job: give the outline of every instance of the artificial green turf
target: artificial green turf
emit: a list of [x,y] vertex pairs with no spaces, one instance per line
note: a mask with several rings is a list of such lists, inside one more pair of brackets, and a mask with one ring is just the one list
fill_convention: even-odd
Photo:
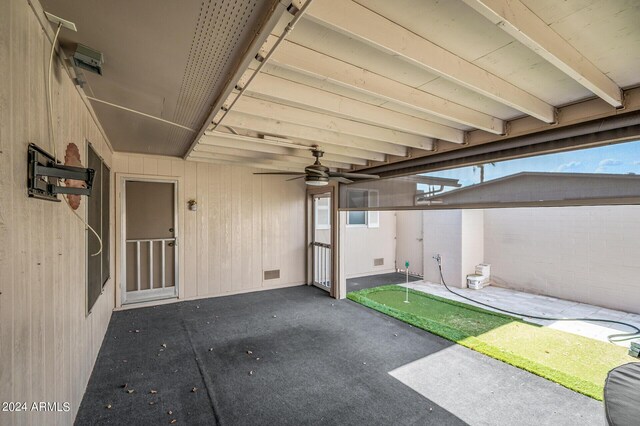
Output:
[[409,303],[405,303],[405,288],[393,285],[360,290],[346,295],[349,299],[415,326],[512,365],[528,371],[598,400],[603,399],[603,388],[607,373],[614,367],[633,361],[624,348],[615,345],[526,322],[516,318],[409,289]]

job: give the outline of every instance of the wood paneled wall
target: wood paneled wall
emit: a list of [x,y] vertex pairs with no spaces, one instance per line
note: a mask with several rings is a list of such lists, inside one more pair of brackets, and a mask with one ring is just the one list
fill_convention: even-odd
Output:
[[[0,190],[0,401],[20,401],[29,404],[42,401],[70,403],[70,411],[51,413],[9,413],[0,411],[0,425],[69,425],[73,422],[109,321],[114,304],[113,280],[109,281],[90,315],[86,314],[86,232],[84,226],[71,212],[65,203],[56,203],[27,198],[27,144],[33,142],[50,151],[45,89],[50,43],[32,7],[24,0],[2,0],[0,4]],[[107,163],[111,164],[112,152],[66,72],[56,61],[53,88],[54,116],[58,157],[64,157],[64,147],[72,142],[79,146],[82,158],[86,163],[86,144],[89,140]],[[86,204],[84,200],[79,212],[84,217]]]
[[[296,285],[305,283],[305,185],[300,181],[287,182],[284,176],[253,176],[254,169],[189,161],[166,157],[116,153],[114,159],[117,191],[121,190],[120,175],[180,177],[179,204],[180,229],[179,243],[182,247],[180,270],[182,271],[180,297],[195,298],[231,294]],[[263,271],[280,269],[280,279],[263,280]],[[197,212],[187,210],[187,201],[197,199]],[[115,214],[120,215],[120,203]]]

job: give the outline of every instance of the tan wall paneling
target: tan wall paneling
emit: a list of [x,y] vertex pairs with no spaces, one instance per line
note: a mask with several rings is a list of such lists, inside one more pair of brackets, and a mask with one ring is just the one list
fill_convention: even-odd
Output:
[[[41,13],[38,4],[19,0],[0,1],[0,27],[4,30],[0,42],[0,208],[0,401],[53,402],[70,402],[70,411],[55,413],[0,413],[0,424],[13,425],[71,424],[77,411],[114,306],[113,279],[108,281],[91,314],[86,316],[86,230],[64,203],[56,203],[27,198],[25,185],[27,173],[27,146],[31,141],[50,151],[46,102],[46,72],[51,44],[33,9]],[[75,143],[80,149],[81,157],[86,164],[86,145],[89,140],[110,167],[113,163],[109,146],[68,75],[56,60],[53,82],[53,107],[58,157],[68,143]],[[85,200],[78,213],[85,217]]]
[[[145,177],[180,177],[182,183],[179,192],[179,216],[183,222],[180,226],[179,246],[183,247],[181,270],[181,297],[189,299],[240,293],[302,284],[306,282],[305,271],[305,187],[302,181],[287,182],[283,176],[256,176],[251,168],[179,160],[167,157],[117,153],[114,157],[115,172],[120,176],[139,175]],[[280,279],[263,280],[263,270],[280,269]],[[187,203],[191,198],[197,200],[197,212],[188,211]],[[120,215],[119,204],[116,211]]]

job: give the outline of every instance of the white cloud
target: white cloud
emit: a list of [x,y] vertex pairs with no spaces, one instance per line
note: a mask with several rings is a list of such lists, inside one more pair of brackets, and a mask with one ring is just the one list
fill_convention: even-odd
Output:
[[607,166],[618,166],[623,164],[624,163],[620,160],[614,159],[605,159],[601,161],[600,161],[599,165],[600,167]]
[[624,164],[622,160],[613,159],[609,158],[611,159],[605,159],[600,161],[598,167],[595,171],[596,173],[600,173],[604,172],[608,170],[608,168],[620,166]]
[[572,161],[567,163],[562,164],[555,169],[556,172],[561,172],[574,169],[581,165],[583,163],[579,161]]

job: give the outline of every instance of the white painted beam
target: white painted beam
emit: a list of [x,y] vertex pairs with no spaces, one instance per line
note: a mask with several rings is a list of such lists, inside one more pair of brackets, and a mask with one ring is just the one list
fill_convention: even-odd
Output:
[[375,70],[367,70],[297,44],[285,40],[273,55],[271,61],[282,67],[306,74],[322,80],[326,80],[344,87],[381,98],[404,106],[448,120],[496,134],[505,134],[505,122],[500,119],[417,89],[375,73]]
[[464,132],[460,130],[390,110],[374,105],[352,99],[333,93],[267,74],[260,73],[245,90],[249,93],[255,93],[271,99],[279,100],[299,106],[312,108],[345,118],[406,132],[456,143],[464,143]]
[[304,172],[304,167],[284,167],[269,165],[252,163],[238,159],[232,160],[224,160],[209,158],[209,157],[192,152],[187,159],[189,161],[202,162],[219,165],[234,166],[271,171],[281,171],[300,172]]
[[220,154],[215,154],[193,151],[188,158],[198,161],[214,162],[217,164],[233,164],[247,167],[260,168],[270,170],[303,172],[306,165],[272,160],[258,159],[254,160],[236,156]]
[[[289,156],[299,157],[308,159],[312,158],[311,153],[311,147],[305,147],[305,149],[287,147],[284,143],[280,145],[271,144],[266,141],[254,137],[235,135],[226,135],[221,133],[214,136],[209,135],[206,133],[201,139],[198,146],[217,146],[236,149]],[[351,157],[334,153],[332,149],[332,145],[322,146],[324,153],[323,158],[327,160],[358,165],[368,165],[368,160],[356,157]]]
[[[279,154],[246,150],[213,145],[198,144],[193,150],[199,153],[206,153],[228,155],[243,158],[250,160],[266,160],[285,161],[305,166],[313,164],[315,160],[310,153],[305,157]],[[347,163],[339,162],[323,157],[321,161],[325,166],[343,169],[351,169],[352,165]]]
[[535,52],[596,95],[615,107],[623,106],[622,90],[613,81],[556,32],[519,0],[462,0],[468,5],[523,44]]
[[382,127],[358,122],[326,114],[255,98],[245,96],[240,98],[234,107],[234,111],[240,112],[279,121],[297,124],[312,128],[336,132],[342,135],[351,135],[373,140],[386,142],[391,144],[414,147],[427,150],[432,149],[433,139]]
[[548,123],[555,122],[555,108],[537,97],[473,64],[364,7],[350,0],[317,0],[309,7],[306,17],[320,24],[366,43],[389,54],[398,56],[411,63],[474,91]]
[[225,118],[224,125],[247,130],[252,130],[258,133],[282,136],[295,141],[300,141],[308,145],[318,145],[322,147],[333,145],[343,148],[341,154],[377,161],[384,161],[386,154],[403,157],[407,155],[407,147],[391,144],[386,142],[371,140],[357,136],[347,135],[336,132],[308,127],[290,123],[282,122],[267,118],[240,113],[230,112]]

